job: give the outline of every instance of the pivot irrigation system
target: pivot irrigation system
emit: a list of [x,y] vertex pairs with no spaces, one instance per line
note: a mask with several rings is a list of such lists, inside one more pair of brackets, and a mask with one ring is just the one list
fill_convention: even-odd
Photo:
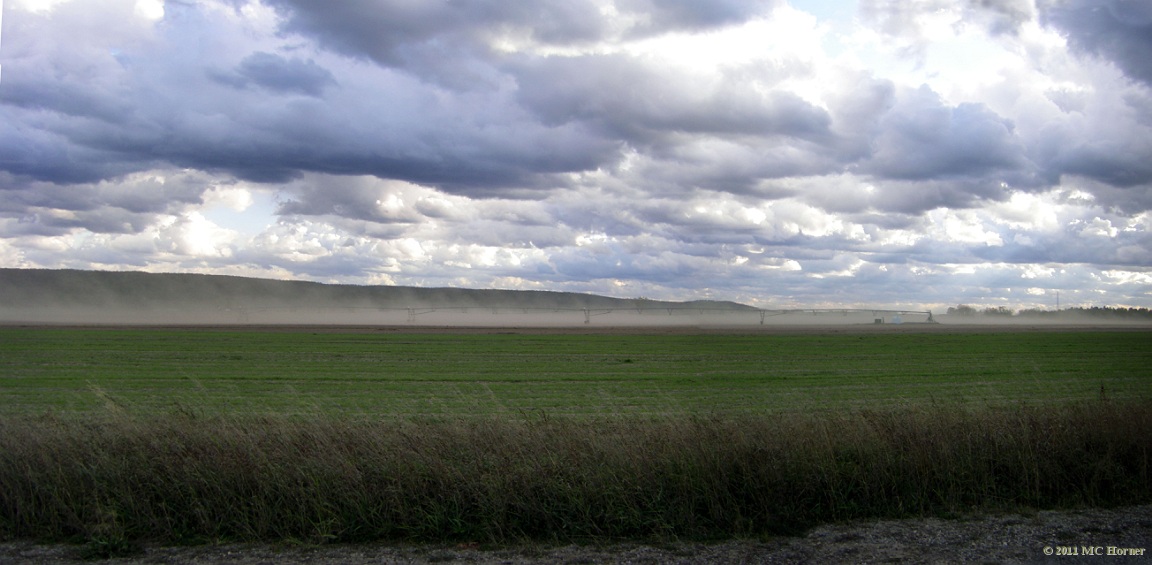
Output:
[[881,324],[936,323],[931,311],[875,309],[794,309],[716,308],[685,306],[652,306],[608,308],[600,307],[563,307],[467,306],[421,307],[234,307],[223,309],[238,317],[240,323],[252,323],[264,318],[300,318],[327,319],[354,318],[358,321],[374,320],[383,324],[396,324],[402,315],[406,324],[450,325],[454,322],[464,326],[483,321],[488,325],[501,319],[527,325],[571,325],[581,319],[584,325],[591,325],[596,318],[613,317],[609,325],[678,325],[696,323],[743,325],[748,324]]

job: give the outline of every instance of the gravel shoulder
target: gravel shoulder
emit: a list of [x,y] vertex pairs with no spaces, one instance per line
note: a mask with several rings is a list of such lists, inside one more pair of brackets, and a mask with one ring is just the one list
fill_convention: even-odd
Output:
[[[232,544],[185,547],[145,547],[133,557],[111,559],[99,562],[121,564],[169,564],[184,565],[218,563],[242,565],[272,564],[464,563],[477,564],[698,563],[1038,563],[1152,563],[1152,505],[1118,508],[985,516],[955,520],[925,519],[866,521],[819,526],[803,536],[713,543],[670,542],[650,544],[631,542],[589,545],[555,545],[523,544],[488,548],[472,544],[441,545],[373,544],[318,546],[255,544]],[[0,563],[66,564],[84,562],[80,546],[11,542],[0,544]]]

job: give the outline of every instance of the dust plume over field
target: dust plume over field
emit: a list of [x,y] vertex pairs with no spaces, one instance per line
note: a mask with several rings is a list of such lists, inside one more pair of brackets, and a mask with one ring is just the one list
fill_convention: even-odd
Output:
[[641,299],[623,299],[564,292],[336,285],[297,281],[278,281],[213,275],[41,270],[0,269],[0,322],[66,324],[244,324],[445,325],[509,325],[572,326],[610,315],[615,323],[638,324],[694,324],[728,314],[758,315],[756,309],[740,304],[714,301],[670,302]]
[[927,322],[928,313],[906,313],[864,310],[821,313],[810,311],[764,311],[747,305],[723,301],[670,302],[639,298],[627,299],[565,292],[337,285],[298,281],[280,281],[213,275],[18,269],[0,269],[0,323],[136,325],[332,325],[488,327],[683,326],[825,325]]
[[214,275],[29,269],[0,269],[0,324],[103,325],[334,326],[386,326],[464,328],[722,328],[761,329],[859,326],[926,328],[939,325],[983,327],[1150,326],[1152,318],[1111,318],[1059,311],[1058,316],[965,316],[933,315],[929,312],[861,309],[826,310],[806,309],[763,309],[728,301],[671,302],[638,298],[619,298],[567,292],[339,285],[299,281],[283,281]]

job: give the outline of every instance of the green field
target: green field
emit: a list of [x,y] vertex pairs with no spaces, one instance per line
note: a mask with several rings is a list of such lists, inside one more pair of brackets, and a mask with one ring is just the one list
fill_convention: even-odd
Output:
[[1152,331],[945,332],[903,333],[873,331],[781,334],[733,333],[432,333],[272,331],[245,330],[0,328],[0,413],[85,412],[115,406],[133,411],[171,411],[175,406],[213,413],[433,415],[528,413],[592,415],[615,414],[731,414],[894,406],[928,401],[993,405],[1023,401],[1034,403],[1100,398],[1145,399],[1152,397]]
[[133,554],[144,543],[176,544],[251,541],[338,543],[393,541],[480,542],[714,539],[797,533],[818,524],[848,520],[1141,504],[1152,499],[1152,331],[1017,332],[842,330],[838,333],[523,333],[443,332],[9,328],[0,330],[0,539],[68,540],[84,544],[83,554],[94,558]]

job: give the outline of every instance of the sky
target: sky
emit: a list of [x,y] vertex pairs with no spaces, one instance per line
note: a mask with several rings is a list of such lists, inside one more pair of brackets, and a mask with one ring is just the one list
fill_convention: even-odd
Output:
[[572,291],[627,298],[732,300],[764,308],[894,308],[938,311],[959,304],[1052,309],[1059,305],[1152,307],[1152,56],[1152,2],[1145,0],[542,0],[4,0],[0,48],[0,267],[189,272],[340,283]]

